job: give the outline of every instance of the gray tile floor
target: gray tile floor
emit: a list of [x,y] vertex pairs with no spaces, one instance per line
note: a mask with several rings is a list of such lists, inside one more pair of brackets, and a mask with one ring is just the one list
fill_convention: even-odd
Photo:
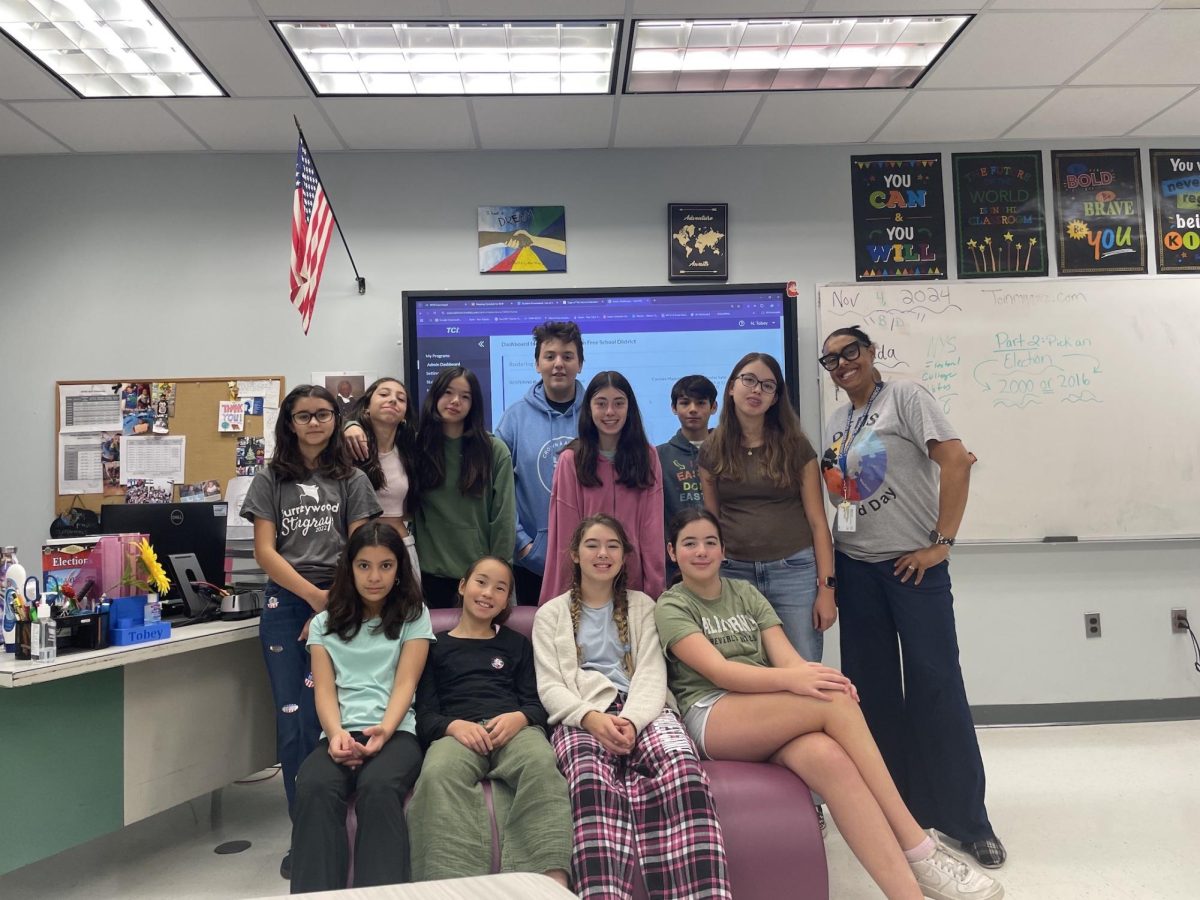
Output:
[[[1166,723],[1068,727],[983,729],[980,734],[989,780],[989,813],[1010,854],[1010,862],[997,873],[1011,898],[1070,900],[1164,900],[1200,897],[1200,721]],[[208,798],[183,805],[118,832],[0,877],[0,897],[10,900],[25,898],[168,898],[178,900],[255,897],[286,892],[277,868],[289,838],[281,784],[277,776],[257,783],[232,785],[223,792],[223,822],[211,828]],[[880,897],[833,827],[827,845],[833,900],[863,900]],[[217,843],[239,839],[251,840],[253,846],[241,854],[221,856],[212,853]]]

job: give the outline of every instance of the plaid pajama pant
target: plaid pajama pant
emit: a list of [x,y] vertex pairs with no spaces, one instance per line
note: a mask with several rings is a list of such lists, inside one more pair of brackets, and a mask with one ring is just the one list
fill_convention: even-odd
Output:
[[[723,839],[709,787],[694,746],[677,716],[666,709],[641,732],[630,755],[623,757],[608,753],[590,733],[578,727],[557,726],[551,741],[570,792],[573,820],[572,876],[578,896],[590,900],[614,900],[633,896],[633,861],[638,861],[650,900],[691,900],[695,898],[731,898]],[[608,712],[619,714],[620,700]]]

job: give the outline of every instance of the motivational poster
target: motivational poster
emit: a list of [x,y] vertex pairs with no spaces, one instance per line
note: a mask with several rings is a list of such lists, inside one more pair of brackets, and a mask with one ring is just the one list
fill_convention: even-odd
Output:
[[896,281],[946,278],[946,230],[940,154],[922,154],[906,156],[851,156],[852,197],[857,281]]
[[1200,151],[1151,150],[1150,155],[1155,217],[1156,258],[1159,274],[1200,272]]
[[1059,275],[1089,275],[1147,273],[1147,262],[1139,150],[1052,151],[1058,256],[1057,269]]
[[1018,152],[954,154],[952,160],[958,277],[964,279],[979,278],[1044,276],[1048,274],[1047,241],[1040,151]]

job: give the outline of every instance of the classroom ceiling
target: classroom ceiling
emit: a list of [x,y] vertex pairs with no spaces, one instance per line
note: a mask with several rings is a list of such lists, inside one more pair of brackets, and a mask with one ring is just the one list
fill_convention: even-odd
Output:
[[[153,0],[155,6],[231,96],[217,99],[79,99],[7,39],[0,35],[0,154],[130,153],[207,151],[276,152],[295,150],[294,114],[299,117],[313,151],[562,149],[905,143],[1200,138],[1200,0],[774,0],[227,0]],[[635,18],[879,15],[968,12],[976,17],[913,90],[664,95],[450,98],[315,98],[270,24],[273,19],[389,19],[610,18],[623,20],[623,45]],[[625,68],[621,52],[618,86]]]

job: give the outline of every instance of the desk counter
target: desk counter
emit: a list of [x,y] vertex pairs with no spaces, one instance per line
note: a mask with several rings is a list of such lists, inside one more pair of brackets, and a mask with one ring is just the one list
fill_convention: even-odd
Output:
[[42,777],[8,777],[0,813],[0,874],[221,788],[276,763],[274,709],[258,636],[258,619],[214,622],[176,628],[167,640],[101,650],[64,653],[54,662],[17,661],[10,655],[0,661],[0,689],[0,738],[0,759],[7,760],[6,772],[44,772]]

